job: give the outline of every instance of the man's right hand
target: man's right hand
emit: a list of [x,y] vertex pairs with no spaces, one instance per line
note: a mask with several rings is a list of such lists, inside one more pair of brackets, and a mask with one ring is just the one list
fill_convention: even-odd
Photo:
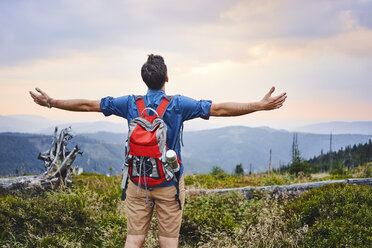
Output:
[[45,92],[38,88],[35,88],[36,91],[40,93],[40,94],[35,93],[31,91],[29,92],[35,103],[42,106],[46,106],[50,108],[53,107],[65,110],[71,111],[94,112],[101,112],[100,105],[100,100],[92,100],[80,99],[60,100],[54,99],[49,97]]
[[40,93],[41,94],[37,94],[31,91],[29,91],[30,94],[36,104],[43,106],[48,106],[48,105],[52,99],[52,98],[49,97],[45,92],[38,88],[35,88],[36,91]]

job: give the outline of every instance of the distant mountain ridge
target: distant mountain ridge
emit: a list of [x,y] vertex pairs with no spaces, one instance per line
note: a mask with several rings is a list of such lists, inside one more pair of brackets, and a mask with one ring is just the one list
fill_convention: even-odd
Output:
[[[237,164],[242,163],[245,169],[249,168],[249,164],[252,164],[253,172],[262,172],[267,170],[269,164],[270,150],[272,150],[272,160],[274,167],[290,162],[291,158],[291,150],[293,139],[293,132],[286,131],[267,128],[253,128],[238,126],[191,132],[186,132],[184,136],[185,146],[182,154],[184,163],[190,166],[193,171],[204,173],[208,171],[213,165],[218,165],[231,173]],[[308,159],[321,153],[321,150],[328,151],[330,146],[329,135],[304,133],[298,133],[298,144],[301,156]],[[332,149],[337,150],[348,145],[361,143],[365,143],[372,139],[372,135],[365,135],[340,134],[333,135],[332,144]],[[203,168],[205,164],[207,168]]]
[[[69,122],[65,123],[56,121],[49,120],[43,117],[35,115],[0,115],[0,132],[20,132],[27,133],[52,134],[55,126],[64,127],[72,126],[76,133],[82,133],[110,132],[115,133],[127,133],[127,122],[123,119],[123,123],[116,123],[109,121],[83,122]],[[364,134],[368,135],[372,134],[372,121],[363,121],[349,122],[336,121],[332,122],[318,123],[298,127],[290,131],[323,134],[330,134],[331,132],[334,134]],[[202,126],[205,130],[209,130],[217,125],[207,125],[204,121]],[[273,129],[269,127],[259,127],[264,128]],[[195,129],[195,127],[191,129]]]
[[[59,128],[66,128],[70,126],[73,127],[74,132],[79,133],[96,133],[100,132],[121,133],[125,133],[127,130],[127,121],[123,119],[123,123],[121,124],[115,123],[108,121],[87,122],[83,122],[65,123],[58,125]],[[47,134],[52,133],[55,127],[56,126],[48,126],[50,127],[40,130],[40,133],[43,133]]]
[[49,120],[45,118],[40,116],[30,115],[12,115],[8,116],[0,115],[0,132],[10,132],[33,133],[39,133],[40,130],[52,126],[55,122]]
[[[272,150],[272,160],[274,168],[291,160],[291,149],[293,137],[293,132],[268,128],[252,128],[241,126],[232,126],[223,128],[209,130],[184,132],[184,147],[182,147],[182,159],[186,173],[208,173],[213,166],[217,165],[231,173],[237,164],[242,163],[247,173],[250,163],[254,173],[266,171],[269,163],[270,149]],[[78,144],[84,154],[76,158],[75,165],[83,166],[83,170],[102,173],[108,173],[111,165],[115,174],[120,174],[124,156],[124,144],[127,134],[121,133],[97,132],[99,133],[77,133],[70,145]],[[39,173],[43,166],[42,161],[36,160],[39,152],[45,151],[52,142],[52,137],[48,135],[8,133],[0,133],[0,175],[9,175],[14,174],[16,169],[20,172],[25,166],[27,173]],[[329,149],[329,135],[302,133],[298,133],[298,140],[299,149],[302,156],[307,159],[320,154],[322,149],[326,153]],[[354,144],[365,143],[372,139],[372,135],[361,135],[342,134],[333,136],[333,150],[337,150],[343,147]]]
[[[53,139],[51,135],[27,134],[9,133],[0,133],[0,175],[14,175],[17,169],[19,173],[38,174],[44,170],[44,165],[42,161],[37,159],[39,153],[46,151],[49,149]],[[68,143],[68,148],[71,150],[77,144],[83,153],[83,156],[78,155],[74,163],[75,166],[82,166],[85,170],[105,174],[109,172],[110,165],[112,166],[114,174],[119,174],[121,170],[121,166],[123,159],[124,149],[122,145],[105,143],[99,140],[77,135]]]
[[296,128],[294,131],[322,134],[331,134],[329,133],[338,134],[372,134],[372,121],[345,122],[337,121],[333,121],[335,122],[316,123],[316,124],[307,125]]
[[47,134],[52,134],[54,130],[55,126],[62,128],[73,126],[74,132],[79,133],[94,133],[102,131],[116,133],[125,133],[127,130],[127,121],[123,119],[123,123],[116,123],[109,121],[83,122],[62,122],[49,120],[43,117],[34,115],[10,115],[8,116],[0,115],[0,132],[15,132],[24,133]]

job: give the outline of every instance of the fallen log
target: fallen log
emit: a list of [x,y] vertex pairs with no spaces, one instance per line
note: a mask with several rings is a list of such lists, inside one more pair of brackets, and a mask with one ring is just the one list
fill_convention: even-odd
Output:
[[40,175],[30,176],[23,176],[11,178],[0,178],[0,193],[27,190],[38,190],[53,189],[61,185],[65,185],[67,186],[71,184],[71,178],[73,171],[71,167],[77,155],[82,153],[76,144],[72,151],[67,150],[67,142],[73,137],[71,127],[62,129],[58,136],[58,129],[56,126],[54,133],[53,141],[50,149],[43,153],[39,153],[38,159],[43,160],[45,165],[46,171]]
[[257,191],[262,192],[269,192],[277,198],[279,198],[282,194],[286,194],[288,196],[296,196],[308,190],[322,186],[327,184],[338,183],[343,183],[359,185],[366,185],[372,188],[372,178],[351,178],[353,179],[335,180],[325,181],[305,183],[300,183],[288,185],[276,185],[256,187],[252,186],[243,187],[239,188],[217,189],[189,189],[185,192],[190,195],[207,195],[215,193],[220,194],[226,194],[230,192],[235,191],[243,194],[249,199],[253,197]]

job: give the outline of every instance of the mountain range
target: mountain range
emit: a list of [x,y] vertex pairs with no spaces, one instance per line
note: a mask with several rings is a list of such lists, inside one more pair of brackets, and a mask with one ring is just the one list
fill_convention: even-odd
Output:
[[55,125],[62,128],[73,126],[76,133],[80,133],[84,132],[91,133],[102,131],[117,133],[124,133],[127,128],[127,123],[124,119],[122,123],[116,123],[108,121],[84,122],[69,122],[53,121],[40,116],[32,115],[7,115],[9,116],[0,115],[0,132],[11,132],[26,133],[45,134],[49,134],[53,133]]
[[[73,126],[76,133],[91,133],[102,132],[121,133],[125,133],[127,129],[127,123],[124,119],[120,124],[109,121],[83,122],[69,122],[53,121],[37,115],[0,115],[0,132],[38,133],[39,134],[52,134],[55,126],[64,127]],[[347,122],[335,121],[333,122],[316,123],[299,127],[289,130],[295,132],[300,132],[320,134],[363,134],[368,135],[372,134],[372,121],[365,121]],[[205,122],[202,129],[210,129],[206,124]],[[193,130],[198,130],[194,126]]]
[[[212,166],[218,165],[231,173],[237,164],[242,163],[246,171],[251,163],[253,172],[262,172],[267,170],[270,162],[270,149],[271,151],[271,157],[274,168],[290,162],[291,158],[291,149],[293,141],[293,132],[286,131],[267,128],[253,128],[236,126],[216,129],[191,132],[186,132],[184,136],[185,144],[183,151],[183,161],[189,166],[192,171],[196,171],[202,173],[209,171]],[[330,135],[305,133],[298,133],[297,137],[300,154],[303,158],[307,159],[320,154],[322,150],[326,153],[330,148]],[[332,136],[332,150],[338,150],[349,145],[368,142],[372,135],[346,134],[338,134]]]
[[322,134],[331,134],[329,133],[338,134],[372,134],[372,122],[368,121],[350,122],[345,122],[336,121],[332,122],[318,123],[315,124],[307,125],[299,127],[294,129],[294,131],[301,132],[313,133]]
[[[182,160],[185,166],[185,173],[208,173],[213,166],[219,166],[231,173],[237,164],[242,163],[247,173],[250,163],[254,173],[267,171],[270,160],[270,149],[272,154],[272,162],[275,167],[286,164],[291,161],[291,151],[293,136],[292,132],[267,128],[254,128],[239,126],[232,126],[216,129],[188,132],[184,132],[184,147],[182,147]],[[126,133],[95,132],[97,133],[78,133],[71,141],[70,148],[77,143],[81,149],[84,155],[76,157],[75,164],[81,166],[87,171],[103,173],[108,173],[111,166],[114,174],[120,173],[124,154],[124,144],[126,137]],[[40,173],[43,169],[43,163],[37,159],[38,154],[48,149],[52,141],[51,135],[10,133],[0,133],[0,175],[14,175],[16,170],[20,173]],[[320,154],[322,149],[326,153],[330,147],[330,135],[303,133],[298,133],[298,144],[301,156],[307,159]],[[372,139],[372,135],[348,134],[338,134],[332,136],[332,149],[336,150],[351,145],[367,142]]]
[[[15,171],[29,173],[40,173],[43,169],[43,163],[37,159],[38,153],[47,150],[51,143],[54,126],[58,125],[60,129],[71,125],[76,134],[70,145],[78,144],[84,153],[75,160],[75,165],[80,165],[87,171],[92,171],[102,173],[108,173],[111,166],[116,174],[120,173],[126,137],[127,123],[118,124],[107,121],[93,122],[69,123],[55,122],[39,116],[29,115],[18,115],[14,116],[0,116],[0,175],[13,175]],[[290,162],[293,132],[285,130],[278,130],[267,127],[256,128],[241,126],[230,126],[221,128],[195,131],[186,131],[184,135],[184,147],[182,147],[182,157],[186,173],[207,173],[214,166],[219,166],[229,172],[233,171],[237,164],[242,163],[247,172],[251,164],[253,172],[262,172],[267,170],[270,162],[270,149],[272,162],[275,167]],[[307,159],[320,154],[322,150],[326,153],[330,148],[330,132],[333,132],[332,149],[337,150],[345,146],[368,142],[372,137],[372,122],[330,122],[305,126],[297,128],[298,136],[298,144],[301,156]]]

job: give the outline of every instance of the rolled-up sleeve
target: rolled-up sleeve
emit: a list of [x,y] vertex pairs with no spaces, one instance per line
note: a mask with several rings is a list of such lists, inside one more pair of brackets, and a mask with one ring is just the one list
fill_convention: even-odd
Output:
[[212,102],[211,100],[195,100],[191,98],[183,96],[181,96],[180,95],[178,105],[179,103],[179,109],[182,114],[183,121],[189,120],[200,117],[201,118],[208,120],[210,116],[210,109]]
[[102,112],[105,116],[115,115],[120,116],[127,119],[128,111],[128,100],[129,96],[124,96],[116,98],[114,98],[110,96],[104,98],[102,98],[100,103],[100,107]]

